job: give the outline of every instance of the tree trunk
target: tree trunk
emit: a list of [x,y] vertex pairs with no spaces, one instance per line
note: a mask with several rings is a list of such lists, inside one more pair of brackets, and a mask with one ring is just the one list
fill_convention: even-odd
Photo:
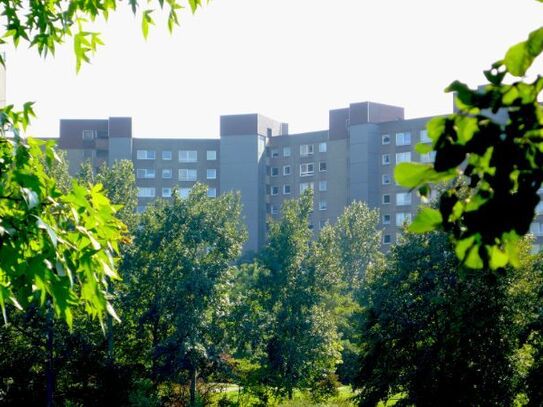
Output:
[[190,405],[191,407],[195,407],[196,405],[196,387],[197,375],[197,371],[196,367],[192,367],[191,370],[190,394]]
[[46,328],[46,352],[47,356],[46,367],[46,407],[53,407],[54,385],[54,368],[53,359],[54,355],[53,351],[54,347],[53,337],[54,333],[53,316],[52,304],[48,300],[48,304],[46,318],[47,323]]

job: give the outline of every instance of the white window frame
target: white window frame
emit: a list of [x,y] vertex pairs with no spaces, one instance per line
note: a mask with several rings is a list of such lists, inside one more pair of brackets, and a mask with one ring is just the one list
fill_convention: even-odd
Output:
[[270,213],[273,215],[277,215],[279,212],[279,210],[277,206],[275,205],[271,205],[270,208]]
[[[291,186],[290,184],[286,184],[284,185],[283,186],[283,195],[290,195],[291,193]],[[288,193],[287,191],[288,188]]]
[[395,214],[395,218],[396,226],[400,227],[404,225],[404,223],[410,224],[412,220],[412,214],[409,212],[398,212]]
[[216,198],[217,196],[217,189],[214,187],[208,187],[207,196],[210,198]]
[[215,150],[206,150],[206,160],[209,161],[216,161],[217,157],[217,151]]
[[207,169],[206,170],[206,179],[211,180],[217,179],[217,170],[213,168],[209,168]]
[[136,169],[136,178],[139,179],[154,179],[156,176],[156,170],[153,168],[140,168]]
[[383,134],[381,137],[382,146],[383,145],[389,145],[391,143],[391,139],[389,134]]
[[[271,167],[271,169],[270,173],[271,177],[275,177],[279,176],[280,172],[279,174],[279,167]],[[274,171],[275,169],[275,173],[274,175]]]
[[[383,243],[384,245],[388,245],[392,244],[392,236],[390,234],[387,234],[383,235]],[[388,237],[388,242],[386,238]]]
[[155,160],[156,158],[156,151],[154,150],[137,150],[136,154],[136,158],[139,160]]
[[392,178],[390,174],[383,174],[382,177],[382,185],[390,185],[392,182]]
[[82,140],[85,141],[91,141],[96,139],[97,137],[97,130],[92,130],[86,129],[88,130],[82,130]]
[[172,188],[170,187],[162,187],[161,196],[164,198],[168,198],[172,197]]
[[383,205],[387,205],[391,204],[391,198],[390,194],[383,194],[382,197],[382,203]]
[[411,133],[409,132],[397,132],[395,136],[396,146],[404,146],[411,145]]
[[313,155],[314,153],[314,145],[312,144],[301,144],[300,147],[300,157],[308,157]]
[[291,155],[291,147],[289,146],[287,147],[283,147],[283,157],[290,157]]
[[390,154],[382,154],[382,165],[389,165],[391,164],[390,159]]
[[326,192],[327,190],[327,180],[320,180],[319,183],[319,192]]
[[197,171],[196,169],[182,168],[178,170],[178,177],[179,181],[193,182],[197,180]]
[[279,195],[279,186],[271,186],[270,193],[271,196],[275,196]]
[[278,158],[280,153],[279,154],[279,149],[277,148],[273,148],[270,150],[270,154],[271,158]]
[[137,187],[137,197],[140,198],[155,198],[156,194],[156,188],[154,187]]
[[[319,172],[327,172],[327,162],[325,161],[320,161],[319,164]],[[322,169],[322,165],[324,164],[324,169]]]
[[395,158],[396,165],[397,164],[405,162],[410,162],[412,161],[411,156],[411,152],[409,151],[405,151],[407,152],[400,152],[396,153]]
[[420,129],[420,142],[423,143],[432,143],[432,139],[428,136],[428,132],[426,129],[422,129],[421,131]]
[[412,204],[412,194],[409,192],[398,192],[400,193],[396,193],[396,206],[408,206]]
[[178,155],[179,162],[186,163],[194,163],[198,161],[197,155],[197,150],[179,150]]
[[284,165],[283,168],[283,176],[287,176],[291,175],[291,166],[289,165]]
[[[382,219],[382,224],[385,225],[390,225],[391,223],[391,215],[389,214],[383,214]],[[386,217],[388,217],[388,220],[386,220]]]
[[[163,168],[161,171],[161,178],[164,179],[172,179],[173,175],[173,170],[170,168]],[[168,174],[169,171],[169,176],[167,176]],[[166,174],[165,172],[166,170]]]
[[323,211],[327,210],[327,201],[325,200],[319,200],[318,207],[319,211]]
[[171,161],[173,158],[173,152],[170,150],[163,150],[161,153],[161,159],[165,161]]
[[305,177],[314,175],[314,163],[310,162],[312,163],[304,163],[300,164],[300,177]]
[[427,153],[425,153],[420,155],[420,162],[423,163],[432,163],[435,161],[436,151],[431,151]]
[[320,142],[319,145],[319,153],[326,153],[327,151],[327,143],[325,142]]

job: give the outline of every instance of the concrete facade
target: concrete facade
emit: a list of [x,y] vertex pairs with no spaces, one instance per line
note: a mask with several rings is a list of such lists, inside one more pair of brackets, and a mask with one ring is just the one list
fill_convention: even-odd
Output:
[[[220,121],[220,137],[207,139],[132,138],[131,118],[111,118],[104,120],[61,120],[59,146],[67,151],[71,172],[75,175],[82,161],[90,159],[95,166],[121,159],[131,159],[134,164],[139,195],[139,211],[143,210],[148,203],[157,198],[168,199],[175,187],[183,197],[189,193],[192,185],[197,181],[208,184],[210,197],[229,191],[240,191],[243,208],[243,216],[250,234],[245,251],[256,251],[265,243],[268,218],[279,218],[283,201],[298,197],[305,188],[311,187],[314,191],[314,210],[310,221],[316,232],[328,222],[334,222],[346,205],[355,200],[361,200],[380,210],[384,249],[395,242],[404,222],[409,222],[415,214],[420,201],[415,192],[411,193],[395,184],[393,174],[395,165],[403,161],[432,162],[432,155],[419,155],[414,148],[418,142],[430,142],[426,135],[425,125],[432,117],[404,120],[404,108],[369,102],[364,102],[329,111],[329,129],[301,134],[289,134],[287,124],[256,114],[221,116]],[[532,231],[540,241],[543,236],[543,221],[535,220]],[[543,204],[539,204],[538,214],[543,214]]]

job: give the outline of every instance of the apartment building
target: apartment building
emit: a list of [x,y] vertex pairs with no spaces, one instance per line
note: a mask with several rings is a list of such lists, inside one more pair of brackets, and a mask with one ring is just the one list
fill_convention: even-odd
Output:
[[[380,210],[383,233],[383,244],[385,248],[396,241],[404,223],[411,221],[421,201],[416,194],[396,185],[393,177],[394,165],[407,161],[432,162],[433,153],[420,155],[414,149],[416,143],[430,143],[425,128],[430,117],[405,120],[403,108],[370,102],[364,102],[329,111],[329,129],[297,134],[289,133],[288,125],[258,114],[230,115],[220,117],[220,134],[218,138],[194,139],[132,138],[131,118],[114,117],[103,120],[61,120],[59,146],[67,151],[71,171],[74,175],[83,161],[90,159],[95,167],[121,159],[132,159],[135,168],[139,203],[138,210],[142,211],[148,203],[157,198],[169,199],[175,187],[182,196],[187,196],[196,181],[207,184],[210,198],[228,191],[240,191],[243,208],[243,215],[250,235],[245,250],[256,251],[266,240],[267,219],[280,217],[283,201],[298,197],[307,187],[314,190],[314,209],[311,219],[312,227],[317,231],[328,222],[333,222],[353,200],[361,200]],[[543,221],[538,219],[531,228],[540,241],[543,234]],[[539,204],[538,214],[543,213],[543,204]]]

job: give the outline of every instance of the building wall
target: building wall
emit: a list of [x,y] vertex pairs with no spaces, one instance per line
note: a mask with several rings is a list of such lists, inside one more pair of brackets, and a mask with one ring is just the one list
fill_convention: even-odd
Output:
[[[397,240],[404,222],[414,217],[420,201],[415,192],[411,193],[397,185],[393,179],[394,169],[399,160],[431,162],[431,156],[420,156],[414,148],[421,140],[430,117],[404,120],[404,108],[370,102],[353,103],[346,108],[330,110],[328,129],[300,134],[288,134],[288,125],[258,114],[249,114],[221,116],[220,139],[182,139],[132,138],[131,118],[110,118],[106,120],[61,120],[59,146],[67,151],[71,174],[75,174],[84,160],[91,159],[96,167],[103,162],[111,163],[119,159],[129,159],[133,161],[137,177],[136,183],[141,193],[138,210],[142,210],[158,196],[168,200],[168,194],[176,188],[184,194],[198,181],[209,185],[211,195],[231,191],[240,191],[244,218],[250,235],[244,250],[256,251],[266,242],[267,220],[280,217],[282,204],[287,200],[299,197],[302,185],[312,184],[314,191],[314,209],[311,222],[316,232],[328,222],[333,223],[351,201],[361,200],[380,210],[384,250]],[[539,245],[543,240],[543,204],[539,204],[532,230]],[[179,170],[196,170],[195,180],[185,181],[179,179]],[[179,151],[196,151],[195,162],[182,162]],[[95,139],[84,139],[83,131],[94,130]],[[162,174],[164,170],[171,170],[171,178],[165,178]],[[214,151],[213,159],[208,159],[207,151]],[[208,178],[208,170],[214,174],[213,180]],[[163,156],[163,152],[170,152],[171,158]]]

